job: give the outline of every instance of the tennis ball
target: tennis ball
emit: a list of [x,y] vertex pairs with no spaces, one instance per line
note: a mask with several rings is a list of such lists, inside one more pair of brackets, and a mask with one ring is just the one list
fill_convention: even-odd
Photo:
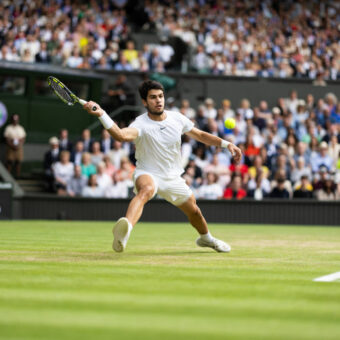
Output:
[[234,129],[236,125],[235,119],[231,118],[229,118],[225,120],[225,124],[224,122],[226,128],[229,129]]

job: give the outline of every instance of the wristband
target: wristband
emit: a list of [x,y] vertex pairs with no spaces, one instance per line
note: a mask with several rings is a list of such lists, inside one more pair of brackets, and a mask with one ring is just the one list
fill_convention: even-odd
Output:
[[104,111],[104,113],[99,117],[98,118],[99,120],[102,124],[105,129],[110,129],[114,124],[114,122],[108,114]]
[[227,148],[231,143],[225,140],[222,140],[221,143],[221,147],[223,148]]

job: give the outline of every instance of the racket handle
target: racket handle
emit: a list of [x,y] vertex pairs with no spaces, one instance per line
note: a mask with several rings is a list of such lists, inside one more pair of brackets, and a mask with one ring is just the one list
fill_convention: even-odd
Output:
[[[88,102],[82,99],[79,99],[79,103],[82,105],[84,105]],[[97,109],[97,106],[93,106],[92,109],[94,111],[98,110]]]

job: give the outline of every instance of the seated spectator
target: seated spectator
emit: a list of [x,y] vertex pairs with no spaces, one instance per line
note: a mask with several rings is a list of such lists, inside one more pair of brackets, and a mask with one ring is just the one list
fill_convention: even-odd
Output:
[[297,159],[297,161],[296,166],[294,161],[294,166],[292,171],[291,174],[291,181],[294,183],[298,182],[302,177],[302,176],[306,176],[310,182],[312,179],[312,173],[311,168],[305,165],[305,158],[301,156]]
[[313,172],[317,172],[321,166],[322,166],[326,167],[328,171],[334,170],[333,169],[333,162],[332,158],[328,155],[328,144],[325,142],[321,142],[319,146],[319,152],[313,160],[312,167]]
[[338,141],[337,134],[336,136],[335,134],[331,136],[329,145],[328,149],[328,153],[332,160],[333,164],[335,167],[336,169],[336,165],[339,159],[340,149],[340,144]]
[[202,184],[203,180],[203,173],[201,168],[196,165],[195,158],[192,154],[189,159],[189,161],[186,167],[185,168],[185,173],[189,173],[190,171],[190,176],[192,176],[194,181],[193,185],[196,187],[200,186]]
[[109,133],[106,129],[102,129],[100,144],[100,150],[105,156],[113,147],[113,139]]
[[181,103],[180,112],[188,118],[188,119],[193,120],[195,118],[196,114],[195,110],[191,107],[190,108],[190,104],[189,100],[185,99],[183,99]]
[[88,183],[82,191],[82,197],[89,197],[94,198],[103,197],[104,195],[103,189],[102,188],[98,186],[97,179],[97,175],[95,174],[91,174],[88,179]]
[[82,132],[81,140],[83,143],[85,153],[86,152],[90,152],[92,149],[92,145],[95,139],[91,138],[91,133],[89,129],[84,129]]
[[65,150],[60,152],[60,161],[56,162],[52,167],[54,176],[54,183],[55,189],[58,195],[66,195],[67,191],[66,190],[68,181],[73,177],[74,171],[74,166],[72,162],[70,162],[70,152]]
[[260,147],[255,146],[251,135],[247,135],[244,152],[245,160],[246,165],[250,166],[254,160],[255,156],[260,154]]
[[231,177],[230,176],[230,172],[228,166],[220,163],[218,156],[218,153],[215,153],[212,158],[211,162],[204,168],[204,173],[206,174],[210,173],[214,173],[219,176],[218,177],[218,183],[221,187],[225,187],[230,181]]
[[293,198],[302,198],[307,199],[313,198],[313,187],[310,183],[307,175],[303,175],[302,174],[300,183],[296,186],[293,194]]
[[288,191],[290,199],[292,197],[293,193],[292,184],[290,180],[287,177],[286,171],[284,169],[280,169],[274,174],[274,178],[271,181],[271,189],[275,188],[278,184],[278,181],[282,179],[284,180],[284,186],[287,191]]
[[130,63],[129,63],[124,55],[125,54],[120,54],[119,61],[115,64],[114,69],[114,70],[119,71],[133,71],[133,69]]
[[111,160],[109,156],[105,155],[107,156],[104,156],[103,161],[105,164],[105,173],[109,175],[111,178],[113,175],[116,171],[116,169]]
[[81,165],[82,156],[84,151],[84,143],[80,140],[76,142],[74,150],[71,154],[71,161],[76,165]]
[[324,184],[324,187],[317,190],[315,194],[317,199],[317,200],[326,201],[340,200],[340,193],[335,189],[337,189],[335,184],[333,180],[332,180],[330,176],[328,176]]
[[87,184],[88,180],[86,176],[82,174],[81,166],[79,165],[75,165],[74,168],[74,174],[72,178],[68,180],[67,185],[67,194],[72,197],[79,196],[81,196],[83,190]]
[[[255,198],[254,195],[256,195],[259,200],[261,196],[262,197],[261,199],[268,196],[271,191],[271,186],[270,182],[266,176],[262,171],[258,171],[255,177],[254,178],[250,178],[247,184],[248,192],[248,197]],[[261,194],[260,196],[260,192],[261,190]]]
[[121,164],[119,169],[118,169],[116,173],[117,175],[117,180],[120,181],[128,180],[132,180],[135,167],[130,161],[128,157],[123,157],[121,160]]
[[262,174],[264,178],[268,178],[270,174],[270,172],[267,166],[263,165],[262,155],[256,155],[254,159],[253,166],[249,167],[248,172],[251,178],[255,179],[259,172],[262,173]]
[[223,191],[221,186],[217,183],[219,178],[219,176],[215,173],[211,172],[207,172],[206,177],[206,181],[198,188],[197,193],[197,198],[213,200],[221,199],[223,194]]
[[126,59],[129,64],[135,69],[136,62],[138,58],[138,51],[135,49],[135,45],[133,41],[132,40],[128,40],[126,44],[126,49],[124,49],[122,53]]
[[91,155],[91,163],[95,165],[96,166],[101,162],[103,161],[104,154],[101,152],[100,147],[100,143],[97,141],[96,141],[92,144]]
[[279,178],[277,181],[277,185],[273,188],[270,194],[271,199],[272,198],[289,199],[290,195],[288,191],[285,187],[285,179],[283,178]]
[[248,183],[248,190],[247,197],[252,198],[255,200],[261,200],[269,196],[270,190],[270,183],[267,178],[266,179],[263,175],[261,171],[256,175],[256,179],[250,179]]
[[62,129],[60,130],[59,141],[59,145],[60,151],[66,150],[67,151],[72,152],[73,146],[72,142],[69,140],[68,135],[68,130],[66,129]]
[[109,112],[110,112],[118,107],[125,105],[135,105],[136,100],[135,98],[135,94],[133,89],[129,83],[126,76],[123,74],[119,74],[114,84],[110,86],[107,92],[108,98],[107,102],[102,106]]
[[55,163],[59,161],[60,157],[59,142],[58,138],[54,136],[49,139],[50,150],[45,153],[44,158],[43,164],[44,168],[44,173],[47,183],[47,190],[50,191],[54,191],[53,185],[54,181],[54,176],[53,172],[52,167]]
[[112,177],[109,176],[105,171],[106,171],[106,167],[104,162],[100,162],[97,166],[97,180],[98,186],[102,188],[104,190],[112,184]]
[[125,180],[119,180],[118,178],[118,174],[114,174],[112,177],[112,184],[108,187],[105,190],[105,197],[108,198],[128,198],[130,189],[134,186],[132,180],[127,179]]
[[120,141],[114,140],[113,143],[113,147],[107,154],[107,155],[110,159],[113,165],[116,169],[119,169],[120,168],[121,160],[123,157],[127,157],[128,155],[127,151],[122,147],[122,143]]
[[229,187],[228,187],[224,190],[223,197],[225,199],[235,199],[240,200],[246,197],[247,196],[247,192],[242,188],[242,179],[241,175],[235,174],[232,179]]
[[88,177],[93,174],[96,174],[96,167],[95,165],[91,163],[91,154],[87,152],[84,152],[82,157],[82,161],[81,166],[82,174]]

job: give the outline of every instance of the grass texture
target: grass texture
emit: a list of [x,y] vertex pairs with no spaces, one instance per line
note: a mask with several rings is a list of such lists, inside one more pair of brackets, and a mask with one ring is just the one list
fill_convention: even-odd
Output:
[[340,271],[340,228],[320,227],[275,226],[211,224],[210,229],[213,235],[230,243],[232,250],[230,254],[217,253],[210,249],[195,246],[196,231],[187,224],[176,223],[139,223],[133,231],[125,253],[118,254],[111,250],[113,223],[100,222],[33,221],[0,222],[0,339],[13,340],[86,339],[248,339],[340,339],[340,282],[313,282],[313,278]]

